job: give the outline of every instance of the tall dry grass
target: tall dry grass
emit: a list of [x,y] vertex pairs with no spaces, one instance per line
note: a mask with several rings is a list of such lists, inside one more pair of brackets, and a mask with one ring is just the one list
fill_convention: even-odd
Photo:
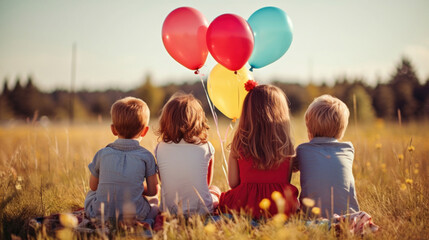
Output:
[[[26,230],[24,226],[29,218],[70,211],[83,206],[85,195],[89,188],[88,181],[90,174],[87,167],[96,151],[115,139],[107,123],[67,126],[59,124],[42,127],[36,123],[22,125],[4,125],[0,127],[0,235],[6,239],[16,236],[26,237]],[[372,215],[375,223],[381,226],[381,230],[375,235],[369,235],[364,238],[389,239],[427,239],[429,235],[429,185],[428,180],[429,143],[428,139],[429,127],[428,122],[418,122],[405,124],[389,123],[379,120],[366,125],[350,125],[343,140],[353,142],[356,149],[354,171],[359,202],[362,209]],[[322,225],[314,226],[307,226],[297,217],[292,219],[285,225],[274,219],[255,228],[247,217],[235,215],[230,219],[225,219],[214,225],[204,217],[196,216],[190,219],[171,219],[166,224],[164,230],[154,234],[154,239],[325,239],[336,239],[335,234]],[[227,186],[222,168],[223,159],[219,139],[212,123],[210,139],[216,149],[214,184],[227,191]],[[306,141],[306,130],[301,117],[293,120],[293,133],[296,145]],[[149,135],[142,140],[141,145],[152,151],[156,145],[156,136],[150,131]],[[221,138],[230,140],[229,122],[225,120],[220,123]],[[299,173],[293,175],[292,183],[299,188]],[[344,233],[340,238],[360,238]],[[137,237],[129,233],[125,233],[124,238],[128,236]]]

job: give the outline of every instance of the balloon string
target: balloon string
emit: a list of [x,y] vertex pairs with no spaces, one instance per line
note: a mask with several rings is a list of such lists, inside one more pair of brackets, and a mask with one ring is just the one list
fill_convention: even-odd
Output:
[[229,134],[229,131],[232,130],[233,130],[233,128],[232,123],[234,122],[235,124],[234,118],[230,123],[225,133],[224,140],[222,141],[226,142],[228,138]]
[[213,106],[208,95],[207,89],[206,89],[203,78],[202,79],[202,74],[198,74],[199,77],[203,87],[209,106],[215,123],[216,129],[217,134],[220,141],[221,151],[222,149],[223,164],[222,166],[225,177],[227,183],[228,185],[228,176],[227,178],[228,167],[225,154],[223,143],[223,140],[220,133],[218,121],[218,118]]

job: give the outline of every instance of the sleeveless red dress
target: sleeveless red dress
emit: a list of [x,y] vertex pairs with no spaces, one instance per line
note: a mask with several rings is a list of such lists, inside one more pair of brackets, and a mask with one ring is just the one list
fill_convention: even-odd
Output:
[[[263,170],[253,168],[253,162],[251,158],[247,159],[240,157],[238,161],[240,180],[240,184],[236,187],[226,192],[222,192],[219,202],[219,209],[223,212],[228,212],[231,210],[239,211],[242,209],[249,213],[255,218],[259,218],[265,216],[273,216],[278,212],[276,204],[271,198],[271,194],[275,191],[280,192],[286,200],[285,211],[284,213],[288,216],[295,213],[299,207],[298,196],[298,192],[297,188],[289,183],[290,165],[291,158],[288,158],[282,162],[278,168]],[[267,215],[259,206],[259,204],[264,197],[270,200],[271,204]]]

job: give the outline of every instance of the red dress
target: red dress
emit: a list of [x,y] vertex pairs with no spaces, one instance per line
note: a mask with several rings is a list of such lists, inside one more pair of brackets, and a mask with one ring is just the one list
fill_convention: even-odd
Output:
[[[230,210],[234,210],[239,211],[243,209],[249,213],[255,218],[259,218],[263,216],[273,216],[278,212],[276,204],[271,198],[271,194],[275,191],[281,192],[286,201],[284,213],[288,216],[295,213],[299,207],[299,203],[297,199],[298,193],[297,188],[289,183],[290,163],[291,159],[289,158],[282,162],[278,168],[263,170],[253,168],[253,161],[250,159],[245,159],[241,156],[238,161],[240,180],[240,184],[236,187],[226,192],[222,192],[219,202],[219,209],[223,212],[227,212]],[[259,204],[264,197],[270,200],[271,204],[267,215],[259,206]]]

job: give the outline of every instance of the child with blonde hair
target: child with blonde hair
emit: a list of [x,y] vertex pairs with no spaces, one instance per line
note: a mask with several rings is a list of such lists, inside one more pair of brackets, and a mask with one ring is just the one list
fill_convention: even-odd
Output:
[[[249,80],[246,84],[246,90],[249,91],[243,103],[242,111],[237,131],[235,133],[231,146],[231,150],[228,161],[228,178],[231,189],[220,196],[219,209],[224,212],[246,210],[253,218],[268,217],[278,213],[278,209],[275,203],[271,200],[273,192],[278,192],[285,201],[283,213],[289,215],[295,213],[299,206],[297,188],[290,184],[291,158],[295,154],[290,132],[291,127],[288,103],[284,92],[277,87],[268,85],[257,85],[254,81]],[[263,199],[269,199],[272,203],[261,207],[260,204]]]
[[314,100],[309,106],[305,114],[305,121],[310,142],[304,143],[298,146],[295,164],[300,173],[301,192],[300,199],[309,198],[315,200],[316,206],[320,208],[322,216],[329,218],[336,214],[343,214],[352,213],[359,211],[359,207],[356,194],[354,177],[352,171],[354,156],[354,148],[351,142],[338,142],[342,138],[348,125],[349,111],[346,105],[340,99],[327,95],[322,95]]
[[208,133],[209,127],[207,123],[207,119],[199,101],[190,94],[179,93],[172,96],[163,108],[159,122],[159,129],[157,134],[162,141],[156,147],[155,154],[158,163],[161,186],[161,203],[160,210],[169,212],[173,214],[183,214],[187,216],[194,214],[205,214],[213,212],[218,203],[218,198],[220,194],[220,190],[214,186],[210,186],[213,178],[214,155],[215,151],[213,146],[208,140]]
[[114,135],[118,137],[116,140],[97,152],[92,161],[88,166],[91,173],[89,185],[91,190],[86,196],[84,209],[87,215],[91,218],[95,218],[101,220],[102,215],[105,220],[114,222],[124,220],[128,222],[143,221],[149,218],[154,219],[158,211],[157,207],[152,208],[148,201],[144,196],[153,196],[157,194],[158,190],[158,182],[156,172],[156,165],[154,157],[149,151],[139,145],[141,138],[145,136],[148,131],[148,126],[150,115],[149,109],[143,100],[132,97],[126,97],[115,102],[111,108],[111,117],[112,119],[111,130]]

